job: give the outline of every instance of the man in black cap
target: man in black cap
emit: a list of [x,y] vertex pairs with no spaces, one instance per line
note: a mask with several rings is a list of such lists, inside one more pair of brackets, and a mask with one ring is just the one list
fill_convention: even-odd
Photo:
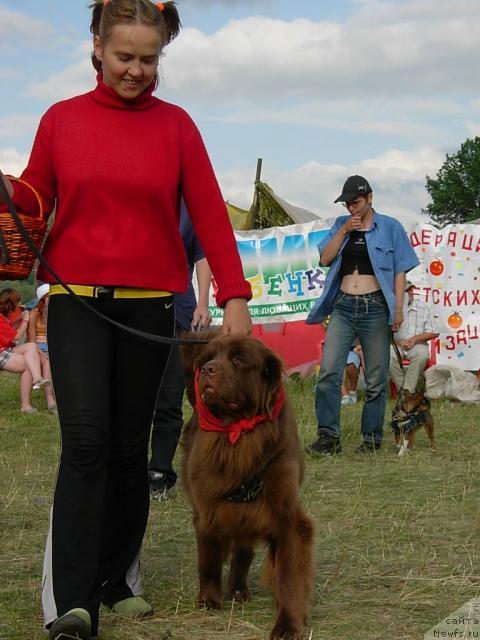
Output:
[[345,183],[341,195],[334,201],[335,203],[342,202],[352,204],[359,198],[367,199],[368,194],[373,193],[369,183],[364,177],[357,175],[353,175],[348,178]]
[[395,218],[378,213],[373,208],[373,192],[369,183],[363,176],[355,175],[347,179],[340,195],[334,202],[342,202],[349,213],[337,218],[331,230],[319,244],[320,264],[329,268],[322,295],[313,307],[307,319],[308,324],[320,323],[330,315],[316,392],[316,412],[318,424],[318,439],[307,447],[307,452],[319,454],[340,453],[340,416],[342,375],[351,345],[356,338],[360,340],[365,362],[366,399],[361,418],[362,442],[357,449],[358,453],[374,452],[381,446],[387,393],[390,333],[398,330],[403,320],[403,300],[406,272],[418,265],[419,261],[401,224]]

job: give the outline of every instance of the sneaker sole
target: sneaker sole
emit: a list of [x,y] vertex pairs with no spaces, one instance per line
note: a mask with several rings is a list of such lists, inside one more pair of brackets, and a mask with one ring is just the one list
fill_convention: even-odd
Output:
[[305,450],[308,454],[316,456],[334,455],[338,454],[342,452],[342,448],[338,446],[335,450],[323,451],[317,451],[313,449],[310,449],[306,448]]
[[55,622],[50,629],[49,640],[92,640],[90,626],[83,620],[79,616],[67,614]]

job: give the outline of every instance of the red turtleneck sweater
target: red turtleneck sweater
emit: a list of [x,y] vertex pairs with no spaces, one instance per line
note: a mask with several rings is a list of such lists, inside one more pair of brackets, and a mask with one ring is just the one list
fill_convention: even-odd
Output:
[[[97,87],[91,92],[53,105],[41,119],[28,166],[21,177],[35,187],[45,200],[49,212],[56,206],[56,215],[43,252],[53,268],[66,283],[137,287],[182,292],[187,288],[187,263],[179,230],[179,194],[183,195],[195,229],[218,285],[217,304],[223,306],[231,297],[251,297],[250,284],[245,281],[236,243],[223,199],[200,134],[190,117],[180,108],[151,96],[152,88],[134,100],[123,100],[99,78]],[[34,213],[37,206],[29,189],[15,182],[13,201],[24,211]],[[38,274],[40,280],[53,281],[48,273],[40,267]]]

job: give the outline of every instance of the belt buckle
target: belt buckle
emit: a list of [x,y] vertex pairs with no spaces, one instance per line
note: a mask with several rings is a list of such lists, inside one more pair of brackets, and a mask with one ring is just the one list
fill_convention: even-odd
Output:
[[95,288],[95,297],[98,298],[114,298],[114,295],[115,287],[111,287],[99,286]]

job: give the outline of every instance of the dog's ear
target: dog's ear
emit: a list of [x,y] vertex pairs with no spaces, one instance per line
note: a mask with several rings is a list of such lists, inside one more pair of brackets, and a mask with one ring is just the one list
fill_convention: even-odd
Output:
[[[180,338],[183,340],[188,340],[192,343],[180,345],[180,351],[185,374],[192,372],[194,367],[195,362],[200,356],[207,344],[209,342],[220,334],[220,327],[213,327],[213,328],[196,332],[190,331],[181,332]],[[205,341],[199,344],[198,341]]]
[[265,383],[266,394],[265,407],[266,412],[270,414],[277,398],[277,393],[282,380],[283,367],[282,360],[271,351],[267,351],[264,360],[261,374],[262,378]]
[[[203,351],[209,342],[220,334],[220,327],[215,327],[197,332],[189,331],[183,332],[180,337],[185,340],[191,340],[191,344],[186,344],[180,345],[180,351],[183,367],[186,391],[190,403],[194,406],[195,402],[194,389],[194,369],[196,361],[200,358]],[[200,345],[195,341],[207,341]]]

